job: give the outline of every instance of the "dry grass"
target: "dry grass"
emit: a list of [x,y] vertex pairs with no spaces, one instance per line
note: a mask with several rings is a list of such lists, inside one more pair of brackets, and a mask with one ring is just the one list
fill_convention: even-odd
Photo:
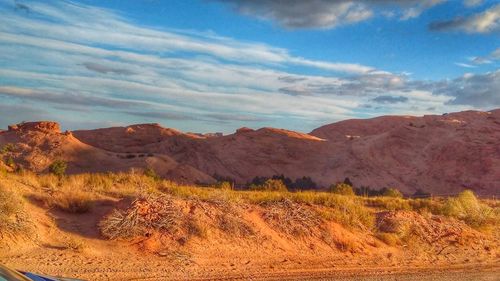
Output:
[[461,193],[456,197],[447,199],[443,207],[443,212],[445,215],[457,218],[463,221],[472,227],[481,228],[491,225],[498,225],[500,221],[500,218],[497,211],[487,205],[480,202],[476,197],[472,191],[466,190]]
[[[257,191],[253,190],[241,191],[217,188],[211,188],[182,185],[166,180],[156,180],[140,172],[72,175],[60,178],[53,175],[37,175],[29,172],[7,173],[5,178],[33,188],[46,195],[41,196],[42,201],[48,206],[60,209],[64,211],[80,213],[90,211],[92,204],[93,198],[108,196],[119,198],[144,198],[151,195],[157,196],[163,194],[179,200],[194,201],[238,206],[245,205],[260,205],[268,208],[285,203],[303,207],[322,220],[330,220],[338,223],[346,227],[373,231],[375,223],[374,212],[379,211],[412,211],[450,216],[464,221],[473,227],[480,228],[490,225],[498,225],[499,211],[497,200],[490,200],[487,205],[482,203],[474,197],[462,195],[453,199],[408,199],[389,197],[380,197],[366,198],[355,196],[345,196],[324,192],[307,191],[301,192],[275,191]],[[239,220],[238,216],[228,218],[222,216],[214,218],[224,231],[229,232],[234,231],[239,233],[238,227],[232,227]],[[191,226],[193,233],[204,233],[196,230],[197,226]],[[242,236],[246,232],[245,227],[240,225]]]
[[397,234],[393,233],[381,232],[377,232],[375,235],[375,237],[385,243],[386,245],[391,246],[396,246],[401,243],[401,241]]
[[0,184],[0,236],[8,235],[12,235],[17,233],[22,232],[28,229],[30,224],[26,213],[24,209],[24,201],[20,194],[14,191],[10,190],[6,187]]
[[90,212],[93,206],[94,197],[90,194],[84,191],[78,190],[61,189],[61,190],[55,191],[45,195],[38,196],[37,199],[43,202],[43,204],[49,208],[54,208],[64,212],[80,214]]

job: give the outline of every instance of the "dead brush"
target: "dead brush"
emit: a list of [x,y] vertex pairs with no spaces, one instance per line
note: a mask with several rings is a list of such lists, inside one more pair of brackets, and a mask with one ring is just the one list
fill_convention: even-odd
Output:
[[225,232],[236,236],[243,237],[253,236],[255,233],[253,229],[238,215],[233,213],[225,213],[219,215],[217,219],[220,229]]
[[265,213],[262,215],[264,220],[273,227],[289,235],[299,236],[313,233],[312,229],[319,226],[322,222],[318,214],[315,212],[302,206],[301,204],[295,203],[288,199],[282,199],[284,200],[261,204],[265,209]]
[[239,237],[247,237],[255,235],[255,232],[252,228],[242,217],[239,210],[229,201],[219,197],[207,201],[207,203],[216,208],[216,212],[211,212],[210,216],[215,219],[218,225],[219,229],[226,233]]
[[109,239],[126,238],[130,238],[136,236],[148,236],[154,231],[170,233],[176,233],[179,229],[182,222],[183,215],[179,207],[175,203],[171,197],[166,195],[156,196],[151,196],[139,198],[132,202],[131,207],[124,210],[114,210],[99,223],[99,227],[102,235]]

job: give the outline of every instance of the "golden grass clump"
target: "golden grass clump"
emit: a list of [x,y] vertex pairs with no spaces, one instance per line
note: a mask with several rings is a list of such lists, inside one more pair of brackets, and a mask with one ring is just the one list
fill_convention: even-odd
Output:
[[443,214],[460,219],[472,227],[477,228],[481,228],[490,225],[499,225],[499,216],[494,209],[485,204],[481,203],[471,190],[465,190],[455,197],[448,198],[445,203],[442,210]]
[[93,196],[87,192],[76,189],[76,190],[63,189],[53,192],[50,194],[40,196],[38,199],[42,201],[47,207],[51,208],[55,208],[61,211],[72,213],[80,214],[90,212],[93,206]]

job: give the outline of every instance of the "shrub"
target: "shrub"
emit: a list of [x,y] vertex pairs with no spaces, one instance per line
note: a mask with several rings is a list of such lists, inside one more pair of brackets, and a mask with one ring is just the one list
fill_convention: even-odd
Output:
[[471,190],[465,190],[457,196],[452,198],[448,198],[443,207],[443,214],[454,217],[464,221],[464,222],[473,227],[479,228],[493,223],[498,223],[498,218],[492,208],[484,204],[479,201]]
[[220,189],[228,190],[232,190],[233,188],[233,184],[231,182],[225,181],[218,181],[215,185],[214,187]]
[[252,190],[269,191],[283,191],[281,192],[287,191],[287,187],[286,186],[283,182],[282,180],[274,179],[268,179],[261,185],[253,185],[249,188]]
[[14,160],[12,156],[8,156],[4,161],[5,165],[11,168],[15,168],[16,165]]
[[403,194],[398,190],[394,188],[388,188],[386,189],[385,189],[382,195],[387,197],[402,198],[403,198]]
[[159,180],[161,179],[157,174],[155,170],[149,167],[144,170],[144,175],[151,178],[155,180]]
[[4,154],[14,151],[15,147],[15,145],[11,143],[8,143],[4,145],[0,151],[0,154]]
[[49,172],[57,176],[61,177],[65,175],[67,167],[67,163],[65,161],[61,160],[55,160],[49,167]]
[[293,188],[301,190],[311,189],[315,189],[317,186],[317,184],[309,177],[304,176],[304,177],[296,179],[295,183],[292,184]]
[[330,188],[330,192],[341,195],[352,196],[356,195],[355,194],[353,189],[352,186],[349,185],[344,183],[338,183],[336,184],[331,186]]

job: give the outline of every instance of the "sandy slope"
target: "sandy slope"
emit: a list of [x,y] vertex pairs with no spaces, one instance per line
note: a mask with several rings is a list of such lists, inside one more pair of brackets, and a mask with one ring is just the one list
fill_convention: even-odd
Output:
[[[390,280],[412,280],[396,276],[412,278],[438,270],[430,276],[456,276],[446,270],[452,269],[483,278],[474,272],[479,269],[486,278],[500,271],[499,233],[487,234],[480,233],[457,221],[441,217],[427,218],[412,212],[398,212],[391,215],[399,221],[417,222],[421,229],[416,232],[414,245],[391,247],[374,238],[373,233],[357,229],[348,229],[330,221],[311,228],[309,234],[302,235],[288,234],[264,220],[265,206],[259,205],[238,204],[231,207],[197,200],[175,199],[183,214],[203,223],[207,232],[200,236],[183,233],[171,234],[154,233],[148,237],[139,237],[129,240],[107,240],[99,234],[97,223],[114,208],[125,206],[127,201],[101,196],[95,199],[95,206],[90,213],[82,214],[70,214],[47,208],[34,199],[45,191],[32,186],[22,178],[0,178],[0,184],[22,193],[29,200],[26,207],[34,226],[27,234],[14,237],[5,236],[0,239],[0,262],[15,268],[55,275],[62,275],[93,280],[229,280],[238,279],[249,280],[289,280],[344,278],[366,274],[369,280],[379,280],[378,275],[391,274]],[[218,217],[225,214],[241,214],[235,219],[248,226],[251,231],[247,233],[222,231]],[[407,274],[408,270],[417,274]]]

